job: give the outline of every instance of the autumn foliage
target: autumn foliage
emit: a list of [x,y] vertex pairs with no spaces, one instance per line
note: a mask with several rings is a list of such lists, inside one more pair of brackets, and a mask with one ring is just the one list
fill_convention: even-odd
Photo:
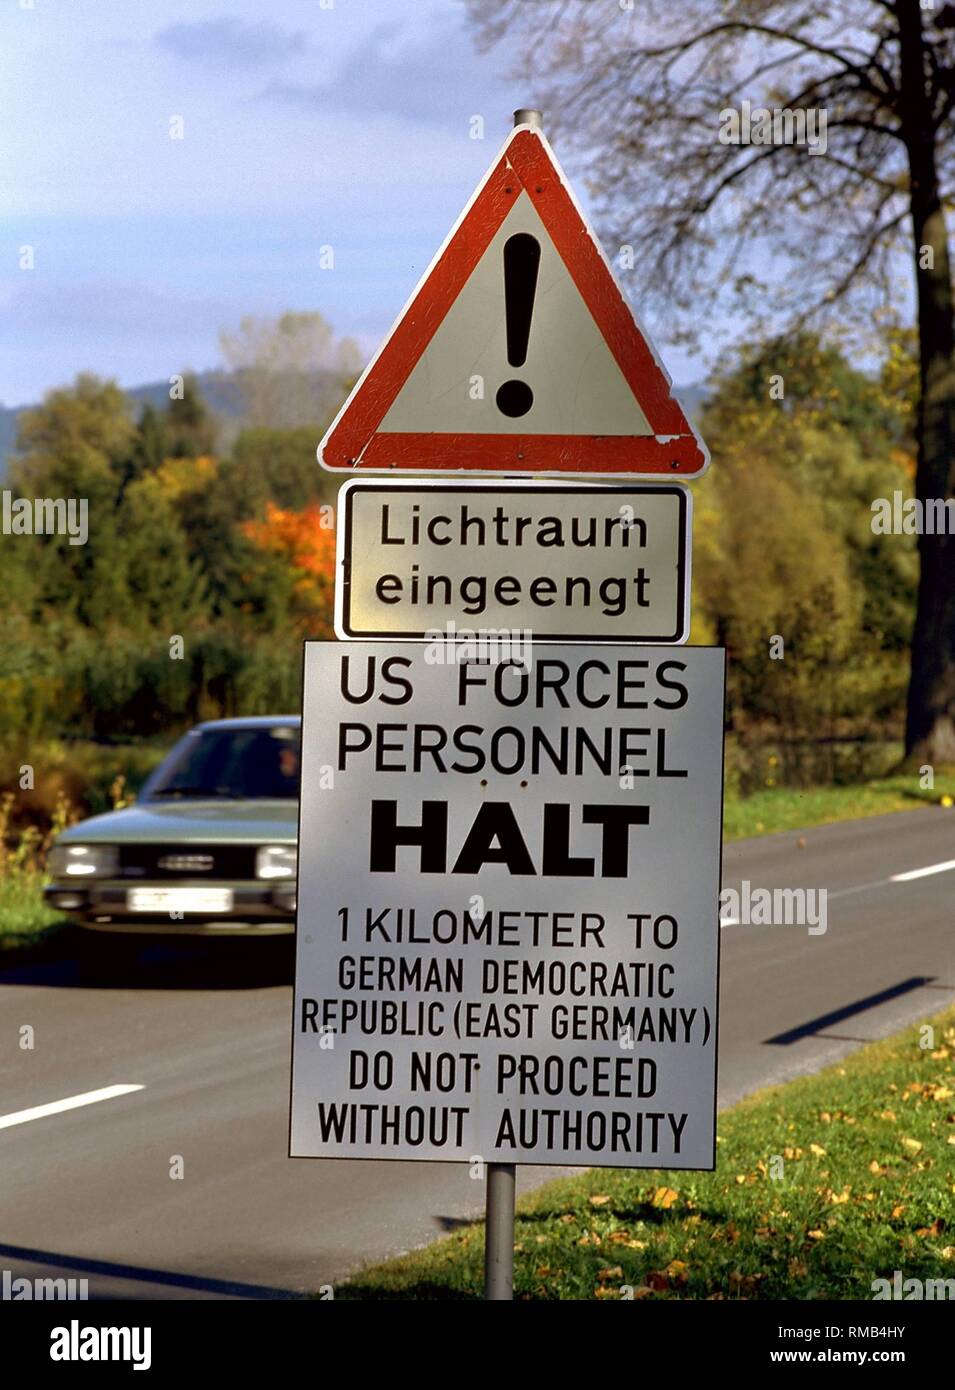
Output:
[[298,511],[281,508],[270,500],[266,505],[264,520],[253,519],[243,523],[243,532],[261,550],[284,561],[293,572],[294,614],[300,635],[310,637],[333,637],[334,580],[335,576],[335,535],[329,506],[312,503]]

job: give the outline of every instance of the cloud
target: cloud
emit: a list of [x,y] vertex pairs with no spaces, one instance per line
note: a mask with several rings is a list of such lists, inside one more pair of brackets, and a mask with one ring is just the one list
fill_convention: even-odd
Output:
[[[379,25],[349,55],[331,80],[317,86],[274,80],[261,95],[263,99],[276,100],[321,110],[333,109],[398,116],[427,124],[460,126],[473,115],[484,115],[490,131],[505,131],[512,106],[518,104],[513,83],[501,81],[489,59],[478,54],[467,31],[458,22],[435,21],[426,37],[401,41],[401,26],[391,22]],[[526,101],[526,93],[520,92],[521,101]]]
[[159,33],[155,41],[185,59],[218,66],[240,65],[247,67],[263,66],[278,63],[295,56],[305,50],[306,38],[302,31],[287,31],[265,21],[253,24],[226,17],[220,19],[172,25]]

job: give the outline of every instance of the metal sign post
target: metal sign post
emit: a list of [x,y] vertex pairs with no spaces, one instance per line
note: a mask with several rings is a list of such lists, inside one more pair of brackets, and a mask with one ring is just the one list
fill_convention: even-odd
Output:
[[510,1301],[513,1297],[513,1272],[516,1164],[488,1163],[487,1168],[485,1253],[485,1299],[489,1301]]
[[[698,476],[709,458],[573,197],[532,110],[518,111],[512,135],[318,449],[320,464],[333,470],[436,472],[441,480],[351,481],[341,490],[334,641],[305,643],[290,1157],[486,1163],[485,1299],[513,1300],[516,1164],[711,1170],[714,1166],[724,652],[682,645],[689,631],[691,498],[678,483],[646,485],[647,474]],[[641,478],[639,485],[530,478],[555,472]],[[494,473],[496,482],[448,479],[448,474]]]

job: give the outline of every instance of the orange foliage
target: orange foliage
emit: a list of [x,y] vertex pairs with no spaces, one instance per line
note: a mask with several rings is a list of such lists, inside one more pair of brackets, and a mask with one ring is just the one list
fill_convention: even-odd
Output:
[[296,573],[295,586],[299,623],[302,633],[311,636],[332,636],[336,546],[334,528],[327,523],[328,510],[314,503],[297,512],[280,508],[270,501],[266,505],[266,519],[246,521],[242,526],[244,532],[261,550],[282,557]]

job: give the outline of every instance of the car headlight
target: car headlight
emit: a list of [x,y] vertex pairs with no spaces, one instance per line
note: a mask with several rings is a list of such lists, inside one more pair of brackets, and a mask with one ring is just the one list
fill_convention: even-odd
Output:
[[113,845],[59,844],[51,849],[48,859],[48,868],[51,875],[56,878],[103,877],[109,876],[117,872],[119,859],[118,848]]
[[264,879],[294,879],[297,872],[297,848],[293,846],[263,846],[258,849],[256,857],[256,877]]

